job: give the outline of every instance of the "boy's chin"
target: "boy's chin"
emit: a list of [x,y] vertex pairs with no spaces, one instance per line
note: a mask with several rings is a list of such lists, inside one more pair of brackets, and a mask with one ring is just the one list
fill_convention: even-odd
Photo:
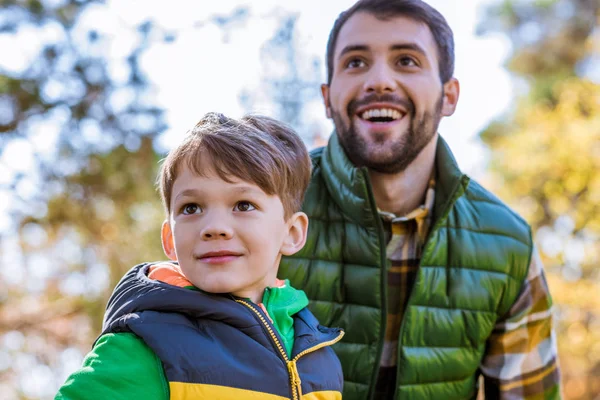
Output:
[[[196,287],[204,292],[214,294],[231,294],[235,296],[240,290],[239,286],[233,285],[230,283],[221,283],[217,282],[213,283],[207,282],[199,282],[199,284],[194,284]],[[243,297],[242,295],[237,297]]]

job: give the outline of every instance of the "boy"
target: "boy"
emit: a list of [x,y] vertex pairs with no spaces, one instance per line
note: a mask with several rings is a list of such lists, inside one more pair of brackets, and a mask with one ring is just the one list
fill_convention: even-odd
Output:
[[343,331],[321,327],[306,307],[308,303],[305,293],[276,278],[281,255],[293,255],[305,245],[308,222],[307,216],[299,211],[310,176],[311,164],[304,144],[290,128],[272,119],[258,116],[247,116],[238,121],[211,112],[201,120],[180,145],[169,153],[160,169],[159,182],[162,198],[168,217],[161,229],[162,244],[166,255],[176,263],[141,264],[130,270],[117,286],[108,304],[101,335],[84,361],[82,368],[70,376],[57,395],[56,399],[242,399],[340,399],[343,379],[340,364],[330,346],[341,339]]

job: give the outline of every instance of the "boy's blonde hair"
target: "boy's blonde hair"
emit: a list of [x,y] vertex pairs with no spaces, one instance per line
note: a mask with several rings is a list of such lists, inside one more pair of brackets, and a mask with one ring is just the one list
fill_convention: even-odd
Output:
[[301,208],[305,192],[310,180],[311,162],[305,145],[293,129],[286,124],[268,117],[256,115],[247,115],[239,120],[230,118],[218,113],[207,113],[187,135],[181,144],[171,151],[163,161],[158,178],[158,183],[163,204],[167,213],[171,212],[171,200],[173,184],[183,163],[198,176],[206,176],[206,168],[207,162],[221,179],[231,183],[231,176],[255,184],[269,195],[276,195],[281,199],[286,219]]

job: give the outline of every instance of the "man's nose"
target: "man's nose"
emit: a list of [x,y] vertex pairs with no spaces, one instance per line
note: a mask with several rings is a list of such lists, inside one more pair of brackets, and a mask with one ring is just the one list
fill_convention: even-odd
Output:
[[364,85],[364,90],[368,93],[385,93],[394,92],[398,86],[397,77],[393,70],[387,64],[380,62],[373,65],[368,72],[366,78]]

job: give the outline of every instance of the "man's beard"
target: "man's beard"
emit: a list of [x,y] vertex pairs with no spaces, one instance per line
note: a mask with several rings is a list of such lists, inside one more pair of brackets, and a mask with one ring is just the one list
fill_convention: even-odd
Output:
[[[347,114],[350,119],[350,126],[345,127],[340,115],[337,111],[332,110],[332,115],[340,143],[349,159],[358,167],[365,167],[381,173],[394,174],[404,171],[416,158],[436,134],[440,122],[443,103],[443,92],[432,112],[426,112],[420,119],[416,118],[414,104],[390,95],[376,96],[371,96],[359,102],[352,101],[347,108]],[[400,104],[407,110],[406,118],[410,116],[411,124],[407,131],[399,138],[390,140],[386,143],[386,134],[382,132],[373,134],[371,143],[361,136],[357,131],[352,119],[358,107],[375,101]],[[386,152],[387,156],[379,154],[382,150]],[[375,144],[381,151],[372,148]]]

